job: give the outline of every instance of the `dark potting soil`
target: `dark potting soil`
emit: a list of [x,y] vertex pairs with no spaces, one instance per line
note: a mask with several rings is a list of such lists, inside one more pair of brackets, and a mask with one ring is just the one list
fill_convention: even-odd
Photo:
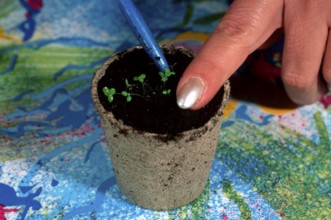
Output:
[[[169,77],[168,81],[164,84],[161,80],[158,69],[143,49],[137,49],[129,53],[123,52],[119,54],[119,59],[109,65],[105,75],[99,82],[98,87],[98,94],[101,102],[105,109],[112,112],[117,119],[121,119],[124,123],[135,128],[140,131],[146,131],[159,134],[165,134],[173,136],[184,131],[203,126],[211,117],[215,115],[221,104],[223,96],[223,89],[221,89],[210,103],[200,110],[184,110],[178,107],[176,100],[176,88],[179,80],[184,71],[193,58],[193,54],[184,54],[182,50],[171,50],[163,48],[165,56],[171,68],[176,74]],[[115,88],[116,92],[111,103],[109,102],[107,97],[102,90],[105,86],[109,88]],[[143,74],[147,74],[143,85],[138,81],[133,80],[134,77]],[[132,99],[129,103],[122,94],[122,90],[131,94]],[[161,91],[171,89],[170,94],[163,95]]]

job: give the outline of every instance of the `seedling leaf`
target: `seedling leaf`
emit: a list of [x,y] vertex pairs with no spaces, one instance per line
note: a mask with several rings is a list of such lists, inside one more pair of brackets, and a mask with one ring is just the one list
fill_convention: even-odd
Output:
[[113,102],[113,98],[114,100],[113,96],[108,96],[108,101],[109,103]]
[[108,92],[109,95],[107,96],[111,95],[112,97],[116,92],[115,88],[111,88]]
[[138,81],[142,83],[144,83],[144,79],[145,81],[146,75],[144,74],[140,74],[142,75],[136,76],[134,77],[134,81]]
[[162,94],[167,95],[171,93],[171,89],[166,89],[168,90],[164,90],[163,89]]
[[131,83],[130,85],[127,79],[125,79],[125,81],[126,87],[130,87],[131,85]]

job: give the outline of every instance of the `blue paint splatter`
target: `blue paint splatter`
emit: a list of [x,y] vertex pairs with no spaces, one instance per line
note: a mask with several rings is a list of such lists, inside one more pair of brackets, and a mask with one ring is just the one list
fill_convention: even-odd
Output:
[[34,18],[40,11],[42,5],[37,9],[32,8],[27,1],[23,0],[20,0],[21,5],[27,10],[26,19],[26,20],[19,25],[19,27],[23,32],[24,33],[23,37],[23,41],[26,41],[30,39],[34,33],[36,26],[36,22]]
[[19,186],[20,189],[23,194],[24,194],[31,190],[35,187],[35,185],[33,186]]
[[222,128],[230,127],[234,122],[232,121],[224,121],[222,124]]
[[72,105],[72,101],[66,101],[59,105],[57,110],[51,113],[46,117],[46,121],[50,121],[57,120],[56,127],[71,127],[72,129],[76,129],[81,127],[85,122],[88,117],[88,109],[92,101],[89,95],[89,91],[87,90],[86,90],[76,97],[73,99],[78,103],[79,103],[81,109],[77,111],[74,111],[70,109],[71,103]]
[[273,115],[268,115],[264,117],[261,123],[259,123],[251,119],[249,115],[247,113],[247,106],[243,105],[241,106],[235,111],[236,117],[247,121],[257,125],[259,125],[261,126],[269,124],[270,123],[269,119],[273,117]]
[[1,71],[0,70],[0,75],[4,75],[9,73],[13,70],[18,57],[17,55],[13,55],[9,64],[9,65],[5,70]]
[[[41,128],[47,128],[51,127],[51,125],[47,123],[34,121],[28,121],[26,122],[21,122],[16,129],[6,129],[0,130],[0,134],[15,138],[20,137],[24,135],[26,131],[34,131]],[[32,127],[33,129],[30,128]]]
[[42,190],[41,186],[33,193],[31,193],[25,197],[20,197],[16,194],[15,190],[11,187],[2,183],[0,183],[0,204],[1,204],[6,207],[7,206],[24,206],[24,209],[20,216],[22,218],[20,219],[25,219],[27,213],[30,208],[32,208],[32,210],[38,210],[42,207],[40,202],[34,199],[41,194]]
[[83,137],[77,141],[71,142],[68,144],[62,147],[50,152],[47,154],[41,157],[35,164],[31,166],[30,170],[28,171],[26,175],[21,181],[23,183],[27,183],[31,182],[31,181],[39,171],[41,167],[42,167],[46,164],[52,159],[60,155],[65,152],[70,150],[75,147],[83,145],[87,143],[94,143],[95,140],[99,138],[103,132],[100,128],[93,133],[93,135]]
[[68,92],[64,89],[60,88],[60,89],[55,90],[49,99],[44,102],[38,107],[37,108],[37,109],[42,110],[49,110],[50,106],[52,106],[52,104],[57,96],[60,95],[67,95],[68,98]]
[[34,32],[36,24],[35,19],[34,21],[33,17],[29,17],[28,19],[27,17],[27,20],[20,24],[19,27],[23,32],[24,33],[23,40],[24,41],[25,41],[29,40],[32,36]]
[[101,141],[100,141],[98,142],[97,142],[91,145],[88,150],[85,157],[84,161],[85,163],[89,160],[91,152],[92,152],[96,145],[101,143]]
[[31,48],[36,50],[48,45],[53,44],[61,45],[66,46],[74,46],[82,48],[85,47],[97,47],[110,48],[112,45],[109,43],[99,42],[88,38],[82,37],[59,37],[61,38],[49,39],[43,39],[29,42],[11,47],[4,47],[0,49],[0,54],[7,54],[12,53],[21,49],[27,48]]
[[92,76],[90,75],[82,75],[80,76],[74,77],[59,83],[53,87],[50,88],[40,93],[33,96],[32,95],[32,99],[36,99],[37,100],[45,98],[49,98],[55,91],[59,89],[64,89],[62,88],[73,83],[76,83],[80,81],[91,80]]
[[[27,121],[19,123],[16,128],[8,128],[0,130],[0,134],[2,134],[11,137],[21,137],[27,132],[34,132],[41,137],[47,134],[58,134],[70,129],[78,129],[85,123],[87,118],[96,118],[96,111],[89,111],[92,105],[92,100],[89,91],[90,84],[79,88],[79,90],[84,89],[81,93],[73,97],[64,89],[60,87],[74,82],[76,80],[68,80],[69,82],[61,83],[53,88],[49,89],[42,93],[38,94],[38,98],[42,98],[48,94],[50,97],[34,110],[30,111],[21,111],[10,114],[5,118],[10,119],[35,115],[43,113],[47,113],[47,115],[42,122],[36,121]],[[63,96],[62,98],[58,98],[59,94]],[[80,77],[80,79],[84,79],[88,77]],[[74,90],[69,92],[73,94]]]
[[54,187],[58,185],[59,184],[59,180],[58,182],[57,180],[53,178],[51,182],[51,186]]
[[33,92],[33,90],[29,90],[24,92],[23,92],[18,95],[15,97],[11,99],[10,100],[10,101],[15,102],[22,100],[24,96],[27,96],[25,95],[29,94]]
[[69,219],[75,216],[82,215],[89,213],[93,211],[98,211],[101,207],[106,195],[105,196],[106,191],[116,184],[116,181],[115,176],[112,176],[104,181],[99,187],[97,190],[95,198],[92,204],[76,208],[72,210],[63,217],[62,219]]
[[54,74],[53,79],[54,80],[55,80],[61,76],[65,71],[72,70],[78,70],[87,69],[94,68],[92,67],[98,66],[106,61],[109,57],[107,57],[93,62],[89,65],[68,65],[63,68]]

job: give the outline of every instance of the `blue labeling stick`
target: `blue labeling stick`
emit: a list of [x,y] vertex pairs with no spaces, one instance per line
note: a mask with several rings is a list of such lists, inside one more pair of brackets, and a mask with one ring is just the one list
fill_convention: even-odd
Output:
[[119,0],[120,9],[126,20],[130,26],[136,37],[147,53],[151,57],[155,64],[159,69],[160,71],[165,72],[165,69],[169,69],[169,66],[160,48],[152,34],[150,30],[140,13],[134,4],[131,0]]

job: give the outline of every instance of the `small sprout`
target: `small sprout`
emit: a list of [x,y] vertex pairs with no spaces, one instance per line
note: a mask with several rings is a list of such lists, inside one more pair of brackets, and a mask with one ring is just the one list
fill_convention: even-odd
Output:
[[108,87],[103,87],[102,92],[103,90],[103,93],[107,96],[109,89]]
[[163,89],[162,94],[167,95],[169,95],[171,93],[171,89],[166,89],[168,90],[164,90]]
[[129,102],[133,99],[132,98],[131,94],[126,91],[122,91],[121,95],[122,93],[122,96],[126,97],[126,101]]
[[142,83],[144,83],[144,81],[146,77],[146,75],[144,74],[140,74],[142,75],[136,76],[132,79],[135,81],[138,81]]
[[175,75],[175,72],[171,71],[167,68],[165,69],[165,73],[168,77],[172,75]]
[[109,92],[109,88],[107,87],[103,87],[103,90],[102,90],[105,95],[108,96]]
[[168,95],[172,92],[171,91],[170,89],[164,89],[165,84],[168,80],[169,77],[176,74],[174,73],[176,72],[171,71],[167,68],[166,67],[165,72],[159,72],[160,77],[161,75],[161,80],[163,83],[163,89],[162,94],[167,95]]
[[161,77],[161,81],[166,82],[171,75],[175,75],[175,72],[171,71],[167,68],[166,67],[165,72],[161,72],[160,70],[159,74]]
[[110,89],[107,87],[103,87],[102,91],[103,91],[104,94],[108,97],[108,101],[111,103],[113,100],[113,96],[114,96],[116,92],[115,88],[110,88]]
[[[141,95],[142,94],[129,93],[134,91],[133,87],[134,88],[139,85],[136,83],[130,84],[127,78],[125,81],[126,89],[120,93],[116,93],[116,92],[115,88],[113,88],[103,87],[102,91],[108,99],[109,103],[113,102],[114,98],[114,95],[121,95],[126,98],[127,103],[132,101],[132,96],[137,96],[144,97],[145,95],[145,88],[146,84],[150,88],[152,89],[149,85],[145,83],[146,75],[147,74],[140,74],[140,75],[133,77],[133,81],[140,82],[143,90],[143,94]],[[161,77],[161,78],[162,83],[163,81],[162,94],[167,95],[171,94],[171,89],[164,89],[165,84],[170,76],[175,75],[175,72],[169,70],[171,69],[167,68],[166,68],[164,72],[158,72]]]
[[132,98],[131,95],[128,95],[126,98],[127,103],[128,102],[131,102]]
[[125,79],[125,83],[127,88],[132,86],[131,85],[131,83],[130,85],[127,79]]
[[113,102],[114,97],[112,96],[108,96],[108,101],[109,103]]
[[165,73],[164,73],[160,71],[159,74],[161,76],[161,80],[162,82],[166,82],[168,79],[168,78]]

